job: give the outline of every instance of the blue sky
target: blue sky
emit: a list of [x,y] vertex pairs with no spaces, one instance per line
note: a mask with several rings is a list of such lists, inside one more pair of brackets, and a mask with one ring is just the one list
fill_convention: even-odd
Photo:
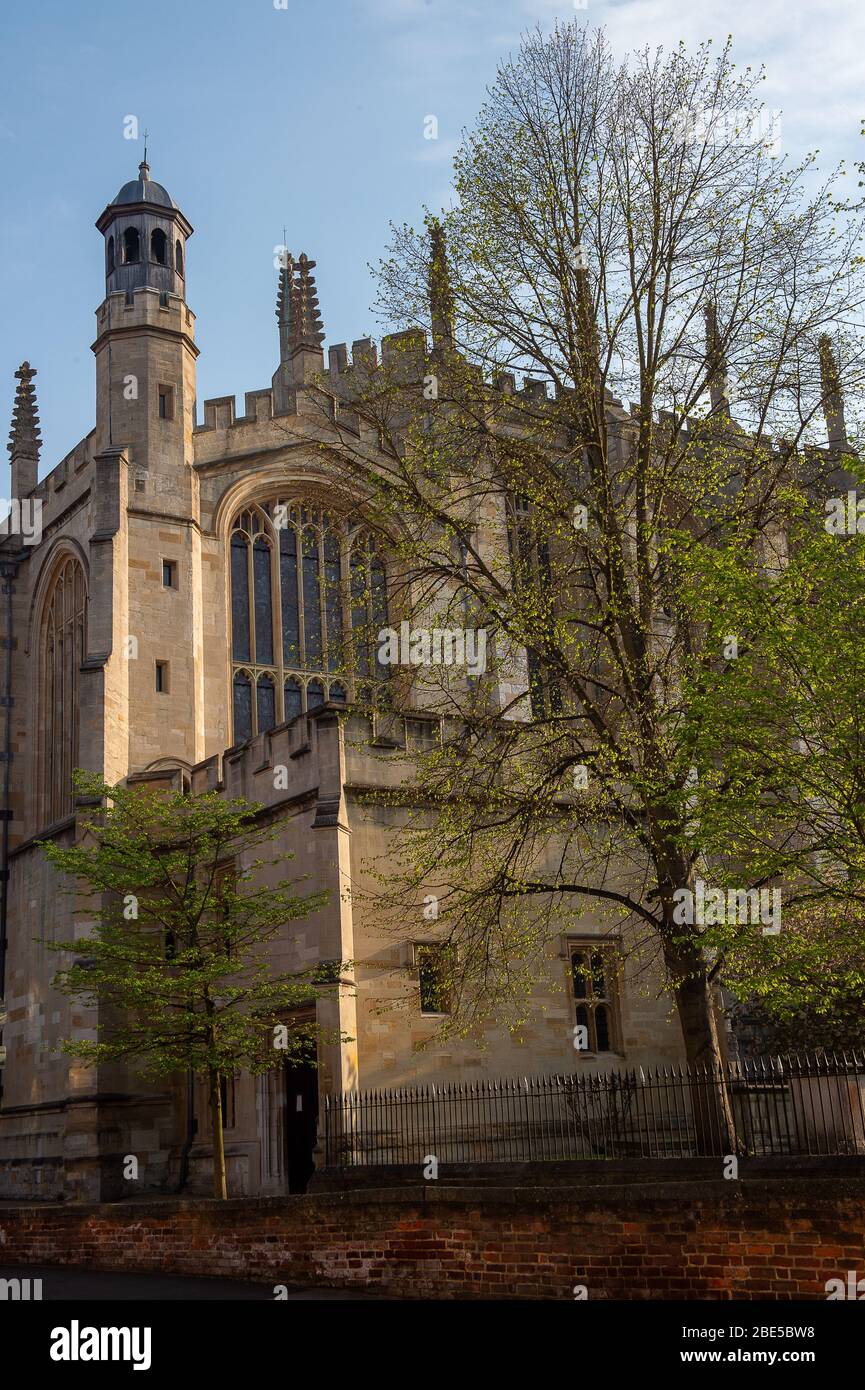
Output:
[[[4,82],[0,91],[0,169],[5,193],[0,218],[3,301],[0,409],[10,418],[16,368],[25,357],[36,367],[46,473],[92,427],[94,407],[93,314],[103,295],[102,240],[93,223],[106,204],[136,171],[143,144],[123,138],[125,116],[149,128],[151,176],[164,184],[196,228],[188,253],[188,298],[197,316],[198,398],[241,393],[269,384],[277,353],[274,252],[285,224],[288,248],[313,256],[328,344],[381,333],[371,309],[374,293],[369,267],[385,249],[389,221],[420,223],[423,205],[439,206],[448,199],[450,163],[462,127],[471,123],[499,59],[517,45],[521,31],[576,12],[561,0],[276,0],[177,0],[149,0],[135,7],[114,0],[44,0],[4,10]],[[768,65],[765,101],[783,111],[783,146],[793,157],[817,145],[825,161],[861,159],[862,55],[865,50],[865,7],[834,0],[809,5],[767,0],[589,0],[578,21],[605,25],[618,54],[638,46],[734,36],[739,62]],[[437,117],[439,139],[424,140],[424,117]]]

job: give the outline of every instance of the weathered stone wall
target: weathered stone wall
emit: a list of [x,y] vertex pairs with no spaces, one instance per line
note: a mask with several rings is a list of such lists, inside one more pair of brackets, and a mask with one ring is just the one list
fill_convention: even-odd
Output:
[[522,1027],[513,1031],[499,1024],[476,1028],[471,1039],[437,1039],[441,1018],[420,1013],[417,972],[413,963],[412,942],[434,941],[442,933],[435,920],[424,919],[421,900],[405,902],[396,867],[391,890],[387,880],[387,863],[396,861],[394,842],[405,813],[388,808],[386,790],[407,778],[418,719],[396,717],[389,728],[398,747],[376,746],[368,721],[353,717],[345,728],[346,814],[350,829],[353,936],[356,960],[359,1078],[361,1089],[563,1072],[604,1070],[617,1065],[654,1065],[683,1062],[681,1031],[662,989],[657,966],[634,951],[628,955],[616,991],[620,1024],[615,1053],[581,1057],[573,1048],[574,1007],[566,938],[609,940],[609,917],[588,909],[570,922],[560,919],[539,954],[532,991],[530,1015]]

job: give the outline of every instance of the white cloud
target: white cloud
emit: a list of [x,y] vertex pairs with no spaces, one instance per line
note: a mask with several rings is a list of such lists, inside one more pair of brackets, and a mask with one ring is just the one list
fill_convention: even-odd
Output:
[[791,4],[789,0],[666,0],[588,0],[588,8],[578,12],[564,0],[518,0],[527,27],[536,20],[546,29],[558,17],[605,28],[618,57],[645,46],[672,49],[683,39],[690,48],[710,37],[719,49],[731,34],[736,64],[767,69],[762,93],[766,106],[783,110],[783,151],[796,157],[817,145],[825,156],[824,166],[842,156],[860,159],[859,118],[862,113],[862,53],[865,48],[865,8],[843,0],[821,0],[815,4]]
[[451,139],[439,139],[433,140],[423,140],[419,142],[419,147],[410,157],[414,162],[429,163],[439,163],[443,161],[451,162],[456,153],[458,146],[458,141]]
[[568,0],[501,0],[495,4],[466,0],[372,0],[371,12],[405,84],[420,92],[437,92],[443,105],[458,91],[463,101],[474,74],[479,83],[473,110],[480,107],[491,58],[505,57],[518,46],[519,36],[539,23],[546,30],[558,19],[605,27],[616,55],[622,56],[644,46],[671,49],[682,39],[691,48],[710,37],[719,49],[732,33],[737,65],[766,68],[766,80],[761,89],[767,107],[783,110],[782,151],[796,158],[818,146],[824,168],[841,157],[860,159],[859,118],[863,114],[861,54],[865,49],[865,7],[846,0],[820,0],[814,4],[791,4],[789,0],[611,0],[587,0],[586,9],[578,9]]

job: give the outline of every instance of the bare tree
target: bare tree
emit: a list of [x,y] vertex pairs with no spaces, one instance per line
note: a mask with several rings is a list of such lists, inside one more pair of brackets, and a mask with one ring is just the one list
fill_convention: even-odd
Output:
[[[384,895],[400,902],[434,881],[453,962],[454,1027],[468,1028],[483,1018],[519,1019],[546,943],[590,908],[603,910],[629,949],[659,953],[677,1008],[689,1062],[715,1061],[719,1048],[711,960],[698,925],[675,920],[677,893],[693,890],[702,850],[692,800],[702,772],[724,762],[706,706],[689,708],[683,692],[724,667],[727,652],[685,598],[692,555],[709,546],[731,557],[756,552],[769,572],[783,562],[790,491],[820,491],[839,472],[854,429],[839,406],[841,389],[853,403],[862,383],[860,243],[862,210],[837,196],[839,170],[808,198],[813,161],[792,165],[777,152],[778,127],[757,101],[760,74],[734,69],[729,49],[641,53],[618,65],[602,36],[571,24],[531,36],[501,69],[455,161],[456,206],[421,229],[401,228],[380,271],[381,311],[407,329],[389,339],[384,359],[320,381],[321,445],[337,469],[350,469],[392,546],[391,612],[411,625],[390,683],[392,699],[419,703],[443,715],[443,737],[394,800],[406,807],[399,884],[390,872]],[[435,661],[430,630],[486,634],[486,668],[475,676]]]

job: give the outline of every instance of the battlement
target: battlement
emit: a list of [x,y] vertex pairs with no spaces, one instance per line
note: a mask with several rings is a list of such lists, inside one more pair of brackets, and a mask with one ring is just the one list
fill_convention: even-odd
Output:
[[[40,480],[31,494],[34,498],[38,498],[44,507],[51,505],[51,500],[57,497],[64,507],[68,496],[63,490],[89,467],[93,460],[93,441],[96,437],[96,430],[90,430],[90,434],[79,440],[75,447]],[[51,513],[58,509],[51,507]]]
[[[276,404],[275,393],[272,386],[244,393],[245,412],[239,416],[236,412],[236,398],[232,395],[206,399],[203,403],[204,420],[193,427],[193,433],[196,437],[216,432],[252,430],[274,419],[296,418],[296,411],[278,411]],[[325,397],[324,405],[331,419],[339,419],[341,428],[357,433],[357,425],[349,405],[334,395]]]
[[[332,391],[329,409],[330,418],[339,418],[341,427],[351,430],[353,425],[350,403],[352,382],[381,368],[416,370],[419,380],[429,369],[429,342],[423,329],[415,327],[382,337],[380,356],[378,346],[372,338],[366,337],[353,341],[350,352],[346,342],[334,344],[328,348],[327,363],[319,379],[297,386],[296,391],[321,386]],[[233,394],[207,399],[202,403],[203,419],[194,426],[194,434],[252,426],[279,417],[272,386],[244,393],[244,414],[237,414],[236,398]],[[519,391],[513,373],[500,373],[492,380],[493,389],[539,406],[551,402],[547,383],[526,376]]]
[[[656,424],[671,434],[675,431],[677,439],[685,445],[695,438],[698,442],[706,437],[705,430],[713,424],[711,417],[694,418],[678,415],[669,410],[661,409],[655,413]],[[714,419],[715,427],[726,427],[729,431],[731,447],[737,438],[747,439],[754,443],[756,437],[749,434],[733,420],[726,420],[718,415]],[[763,435],[759,442],[768,454],[776,455],[784,453],[792,447],[790,442]],[[630,414],[635,421],[638,417],[638,409],[636,405],[632,405]]]
[[269,387],[246,392],[244,396],[245,411],[243,415],[236,415],[236,401],[233,395],[207,399],[203,402],[204,418],[203,422],[195,425],[194,433],[212,430],[221,430],[271,420],[274,416],[273,389]]
[[441,739],[441,716],[418,710],[400,713],[376,712],[329,703],[202,761],[190,770],[190,787],[193,794],[216,791],[269,805],[279,802],[316,797],[321,804],[341,794],[342,784],[391,785],[409,776],[409,764],[405,755],[429,749]]
[[[331,419],[338,420],[341,428],[358,434],[359,426],[351,408],[352,386],[380,369],[389,368],[419,382],[436,367],[427,335],[420,326],[382,336],[380,348],[370,336],[353,341],[351,348],[344,342],[328,346],[327,365],[317,376],[293,388],[297,394],[310,390],[325,394],[324,406]],[[235,397],[231,394],[203,401],[204,420],[194,426],[194,434],[256,426],[295,411],[278,411],[273,387],[246,392],[244,414],[237,414]],[[534,414],[573,394],[573,387],[551,386],[551,382],[524,373],[520,382],[515,371],[494,371],[488,388],[514,405],[514,416]],[[639,403],[620,399],[606,387],[604,397],[610,423],[628,432],[639,420]],[[657,424],[669,430],[675,425],[678,440],[685,444],[705,422],[675,415],[671,410],[660,409],[654,417]],[[479,368],[472,368],[480,382],[483,378]],[[780,447],[766,439],[768,449]]]
[[[342,428],[357,433],[357,425],[350,408],[350,382],[360,370],[367,375],[378,368],[378,352],[373,340],[365,338],[353,342],[351,361],[346,344],[336,344],[329,349],[329,365],[321,374],[321,380],[308,382],[305,389],[322,387],[327,394],[328,386],[332,386],[332,393],[327,401],[327,410],[332,419],[338,418]],[[296,413],[278,410],[273,386],[244,393],[244,414],[238,415],[236,411],[236,398],[233,394],[203,400],[203,420],[194,426],[193,433],[197,436],[208,432],[241,429]],[[385,357],[391,349],[386,338],[382,343]],[[391,335],[395,338],[405,335]]]

